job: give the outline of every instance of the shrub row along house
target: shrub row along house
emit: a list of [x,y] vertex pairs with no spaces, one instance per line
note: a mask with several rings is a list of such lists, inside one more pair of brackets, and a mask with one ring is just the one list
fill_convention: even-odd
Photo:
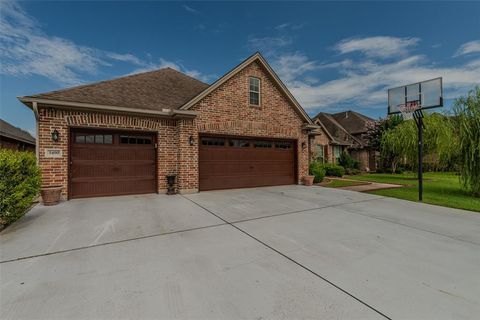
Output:
[[320,134],[316,135],[311,145],[311,149],[312,157],[321,162],[338,163],[341,153],[347,151],[360,165],[360,170],[365,171],[376,171],[376,151],[369,148],[366,138],[367,129],[376,121],[372,119],[354,111],[339,112],[341,113],[332,114],[321,112],[313,118],[313,122],[321,127]]
[[34,152],[36,143],[35,139],[30,133],[12,125],[4,120],[0,119],[0,148],[15,150],[20,151],[29,151]]
[[37,120],[38,142],[37,155],[42,173],[43,186],[61,186],[63,197],[72,198],[157,192],[164,193],[167,188],[166,175],[176,174],[176,190],[182,194],[204,190],[288,184],[298,184],[308,172],[309,137],[319,130],[261,55],[256,53],[210,85],[168,68],[77,87],[18,98],[33,110]]

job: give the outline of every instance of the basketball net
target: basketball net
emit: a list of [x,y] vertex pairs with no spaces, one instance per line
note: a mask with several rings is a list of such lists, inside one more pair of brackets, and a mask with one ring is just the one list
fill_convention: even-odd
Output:
[[403,104],[401,104],[397,105],[398,110],[400,111],[402,115],[404,120],[409,120],[413,119],[413,114],[416,110],[420,109],[420,101],[418,100],[413,100],[415,101],[410,101]]

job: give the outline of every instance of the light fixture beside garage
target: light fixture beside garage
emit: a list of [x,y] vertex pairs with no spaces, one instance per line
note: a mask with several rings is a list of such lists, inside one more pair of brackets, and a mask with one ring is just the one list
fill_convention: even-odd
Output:
[[59,133],[55,128],[53,132],[52,130],[51,137],[52,135],[52,141],[57,142],[59,141]]
[[306,143],[304,142],[302,142],[301,147],[302,145],[302,149],[306,149]]
[[194,145],[194,138],[195,137],[191,136],[189,138],[189,145],[192,146]]

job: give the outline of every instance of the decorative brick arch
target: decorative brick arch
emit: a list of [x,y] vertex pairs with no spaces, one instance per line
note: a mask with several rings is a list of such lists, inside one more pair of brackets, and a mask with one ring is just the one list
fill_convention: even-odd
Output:
[[200,123],[196,126],[199,132],[226,132],[226,133],[239,131],[244,132],[254,132],[258,134],[258,132],[263,132],[276,135],[276,136],[289,137],[294,137],[298,135],[298,131],[292,129],[288,127],[283,127],[270,123],[250,121],[235,120],[233,121],[228,121],[213,123]]
[[175,120],[161,119],[157,119],[153,120],[140,117],[135,117],[124,115],[114,115],[97,113],[79,114],[75,114],[65,115],[64,118],[68,126],[80,126],[103,127],[110,127],[134,129],[144,130],[159,131],[162,127],[169,126],[176,126]]

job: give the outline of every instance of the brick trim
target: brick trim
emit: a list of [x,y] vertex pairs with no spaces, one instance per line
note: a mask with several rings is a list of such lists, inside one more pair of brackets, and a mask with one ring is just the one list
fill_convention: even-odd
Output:
[[282,136],[286,138],[298,137],[298,130],[294,130],[290,128],[280,127],[278,125],[274,125],[270,123],[261,122],[253,121],[248,121],[236,120],[234,121],[228,121],[216,123],[199,123],[197,126],[197,130],[200,132],[232,132],[232,130],[239,130],[253,132],[251,131],[256,131],[274,133],[277,137]]

